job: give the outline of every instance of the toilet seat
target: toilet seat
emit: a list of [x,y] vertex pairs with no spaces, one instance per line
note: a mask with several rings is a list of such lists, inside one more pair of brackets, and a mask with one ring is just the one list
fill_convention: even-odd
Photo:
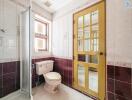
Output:
[[60,80],[61,79],[61,75],[59,73],[55,72],[50,72],[45,74],[45,78],[49,79],[50,80]]

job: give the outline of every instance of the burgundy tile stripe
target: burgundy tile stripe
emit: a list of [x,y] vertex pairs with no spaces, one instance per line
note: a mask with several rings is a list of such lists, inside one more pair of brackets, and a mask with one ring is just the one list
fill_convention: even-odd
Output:
[[52,57],[48,57],[46,58],[42,58],[36,59],[32,59],[32,87],[35,87],[37,83],[38,84],[39,84],[43,82],[44,82],[44,80],[43,75],[39,76],[36,74],[36,67],[35,63],[38,62],[48,60],[54,60],[54,58]]
[[72,86],[73,75],[72,74],[73,69],[72,64],[72,60],[59,58],[49,57],[48,58],[34,59],[32,61],[33,66],[32,67],[32,87],[35,87],[38,80],[37,81],[38,77],[39,77],[39,83],[43,82],[44,80],[43,76],[38,76],[36,74],[36,68],[35,63],[38,62],[48,60],[54,60],[54,71],[59,72],[62,76],[62,83],[66,84],[64,85]]
[[54,58],[55,63],[54,64],[54,71],[59,72],[62,76],[62,83],[66,84],[64,85],[72,86],[73,75],[72,71],[73,73],[73,68],[72,63],[73,61],[68,59],[56,58]]
[[15,62],[10,62],[0,63],[0,97],[2,97],[10,93],[19,89],[20,87],[20,62],[18,61],[13,61]]
[[132,100],[132,80],[131,82],[132,78],[132,68],[128,68],[121,66],[119,66],[107,65],[107,94],[108,100]]
[[[123,67],[117,66],[108,65],[107,68],[107,92],[108,100],[131,100],[132,96],[132,91],[131,72],[132,69]],[[16,61],[14,62],[0,63],[0,97],[2,97],[20,88],[20,62],[18,61]],[[37,79],[39,76],[36,75],[36,68],[35,63],[40,61],[49,60],[54,60],[54,71],[59,72],[62,76],[62,81],[65,85],[72,86],[73,74],[73,68],[72,64],[73,62],[72,60],[59,58],[50,57],[48,58],[34,59],[32,60],[32,64],[34,64],[32,67],[32,83],[33,87],[36,86]],[[41,81],[43,81],[43,77],[40,77],[40,82]],[[6,84],[9,83],[11,84]]]

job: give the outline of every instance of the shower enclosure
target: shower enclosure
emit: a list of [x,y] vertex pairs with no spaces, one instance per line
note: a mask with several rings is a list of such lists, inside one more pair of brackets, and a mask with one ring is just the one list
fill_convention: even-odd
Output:
[[[32,84],[31,86],[32,80],[31,74],[32,69],[31,65],[32,59],[32,47],[31,40],[32,42],[31,34],[32,36],[31,25],[32,20],[31,7],[31,0],[0,0],[0,69],[2,69],[3,69],[1,73],[1,70],[0,71],[0,98],[5,96],[15,91],[20,89],[20,93],[18,94],[26,95],[27,98],[31,98],[33,96],[31,95],[32,89]],[[12,100],[11,97],[10,100]]]

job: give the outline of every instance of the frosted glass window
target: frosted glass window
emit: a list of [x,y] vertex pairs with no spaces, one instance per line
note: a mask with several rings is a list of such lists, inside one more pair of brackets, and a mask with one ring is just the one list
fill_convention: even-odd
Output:
[[86,26],[90,25],[90,14],[88,14],[84,16],[84,26]]
[[46,26],[47,28],[46,24],[43,23],[38,21],[35,21],[35,33],[42,34],[46,35],[47,33],[47,31]]
[[86,39],[84,42],[84,51],[90,51],[90,39]]
[[98,71],[97,73],[96,69],[93,68],[89,68],[88,72],[89,76],[88,74],[89,78],[88,77],[89,81],[89,86],[88,86],[90,90],[91,90],[97,93],[98,91]]
[[85,87],[85,67],[81,66],[83,65],[78,65],[78,82],[79,86]]
[[96,32],[100,29],[99,28],[98,24],[94,25],[92,27],[92,32]]
[[78,27],[83,27],[83,16],[82,16],[78,18]]
[[98,22],[98,10],[97,10],[93,12],[92,13],[92,24],[97,24]]
[[78,40],[78,51],[83,51],[83,40]]
[[90,27],[85,27],[84,30],[84,34],[85,38],[90,38]]
[[48,49],[48,29],[49,31],[48,27],[48,23],[43,22],[38,19],[35,19],[34,23],[35,33],[35,50],[36,52],[41,51],[47,51]]
[[44,39],[39,38],[35,38],[35,50],[36,52],[46,50],[47,48],[47,44],[46,46],[47,41]]
[[83,36],[83,29],[81,28],[79,29],[78,30],[78,38],[81,38],[82,40]]

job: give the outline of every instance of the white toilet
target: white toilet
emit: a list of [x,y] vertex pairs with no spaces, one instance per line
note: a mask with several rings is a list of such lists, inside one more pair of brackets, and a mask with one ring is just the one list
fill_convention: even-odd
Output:
[[53,65],[54,61],[50,60],[45,60],[47,61],[37,62],[36,65],[36,71],[37,75],[43,75],[45,79],[45,82],[44,89],[50,93],[56,93],[58,89],[58,87],[61,83],[61,75],[59,73],[55,72],[50,72],[53,71]]

